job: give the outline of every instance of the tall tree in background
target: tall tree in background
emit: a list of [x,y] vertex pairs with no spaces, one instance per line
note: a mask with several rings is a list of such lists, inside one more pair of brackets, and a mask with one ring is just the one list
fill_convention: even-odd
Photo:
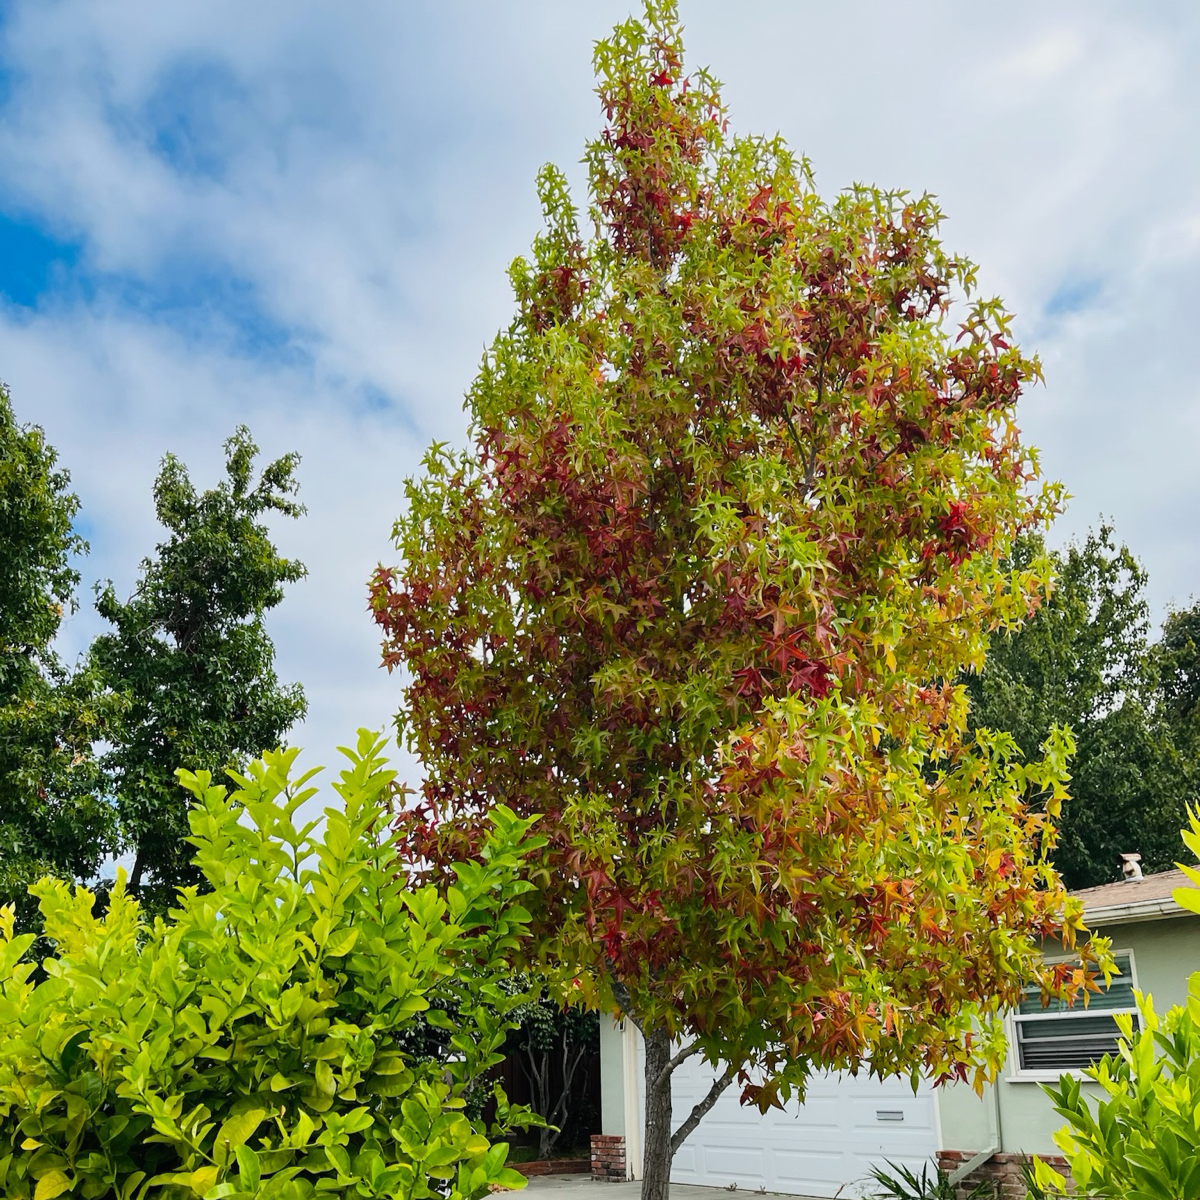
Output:
[[282,600],[284,585],[305,577],[303,564],[279,556],[263,518],[273,513],[295,518],[305,510],[295,500],[297,455],[287,454],[264,467],[255,482],[254,465],[258,449],[243,426],[226,443],[226,479],[216,487],[198,494],[180,460],[167,454],[154,486],[155,511],[170,535],[142,565],[142,575],[128,601],[119,601],[110,583],[99,595],[97,609],[115,628],[94,640],[91,663],[106,687],[126,701],[126,713],[108,739],[114,744],[102,760],[115,800],[122,844],[134,852],[131,886],[168,901],[174,887],[196,881],[187,837],[187,798],[175,779],[176,768],[213,771],[276,747],[290,726],[306,712],[301,686],[279,684],[273,665],[274,649],[264,625],[264,614]]
[[[1189,687],[1196,665],[1194,643],[1189,660],[1188,635],[1194,614],[1179,614],[1169,620],[1161,656],[1151,644],[1145,572],[1126,546],[1117,544],[1108,525],[1056,555],[1057,583],[1048,599],[1022,628],[993,636],[984,672],[967,678],[973,726],[1010,732],[1025,755],[1034,756],[1054,725],[1069,725],[1075,737],[1070,804],[1064,808],[1054,861],[1069,887],[1085,887],[1119,878],[1119,854],[1139,851],[1145,870],[1167,869],[1178,856],[1178,829],[1185,825],[1195,772],[1181,728],[1192,709]],[[1020,570],[1045,553],[1040,537],[1022,539],[1014,549],[1014,566]]]
[[80,504],[40,427],[18,424],[7,389],[0,385],[0,901],[28,909],[25,886],[45,873],[73,878],[92,879],[113,842],[113,810],[104,800],[92,747],[107,705],[98,698],[94,678],[86,672],[71,674],[52,649],[65,613],[74,608],[79,575],[71,560],[88,549],[71,525]]
[[1154,651],[1155,665],[1158,675],[1158,689],[1163,716],[1170,726],[1177,742],[1193,769],[1193,783],[1200,782],[1200,728],[1200,603],[1195,603],[1189,608],[1170,612],[1165,621],[1161,638]]
[[[729,137],[715,82],[703,71],[686,78],[674,3],[651,0],[644,23],[629,21],[595,51],[606,131],[587,151],[595,237],[584,239],[561,174],[548,167],[539,178],[547,229],[510,269],[519,312],[492,347],[468,396],[471,450],[431,449],[395,532],[402,565],[375,577],[372,603],[385,635],[385,661],[408,672],[399,725],[426,767],[422,806],[405,818],[413,858],[444,865],[477,848],[494,805],[542,815],[533,900],[539,959],[574,979],[591,1002],[627,1013],[646,1038],[645,1199],[663,1200],[675,1150],[740,1071],[748,1098],[766,1106],[822,1066],[981,1080],[1004,1060],[1003,1014],[1031,979],[1062,992],[1067,969],[1044,966],[1037,938],[1073,935],[1080,917],[1047,861],[1068,741],[1051,733],[1045,758],[1015,764],[1012,739],[970,739],[960,671],[982,666],[988,628],[1021,621],[1044,587],[1048,564],[1006,565],[1014,536],[1047,520],[1058,491],[1030,492],[1037,467],[1012,424],[1015,402],[1037,367],[1009,343],[1008,319],[997,302],[973,303],[961,328],[950,325],[950,306],[973,289],[973,268],[940,248],[933,200],[857,187],[828,204],[815,195],[807,169],[777,140]],[[670,1074],[694,1053],[717,1063],[710,1094],[673,1126]],[[1044,789],[1043,812],[1025,801]]]

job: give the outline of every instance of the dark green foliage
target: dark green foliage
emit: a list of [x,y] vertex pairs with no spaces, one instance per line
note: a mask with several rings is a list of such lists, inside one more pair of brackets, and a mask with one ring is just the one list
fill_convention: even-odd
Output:
[[24,903],[26,885],[45,873],[92,878],[111,843],[113,812],[103,800],[91,746],[99,731],[106,706],[98,700],[94,677],[86,671],[72,676],[54,653],[53,644],[65,612],[72,609],[79,576],[72,559],[88,549],[71,525],[80,504],[41,429],[17,423],[7,389],[0,385],[0,901]]
[[[119,878],[103,918],[94,916],[92,894],[49,879],[36,886],[47,930],[59,949],[37,985],[23,956],[33,938],[13,935],[11,909],[0,915],[0,1194],[11,1200],[47,1200],[65,1193],[89,1200],[303,1200],[315,1196],[473,1199],[523,1180],[504,1166],[506,1150],[463,1114],[466,1090],[495,1064],[523,992],[511,993],[512,958],[530,919],[520,900],[531,885],[517,877],[531,822],[495,810],[478,862],[460,866],[446,895],[407,884],[389,827],[394,775],[380,755],[383,742],[364,732],[334,788],[342,802],[325,810],[322,832],[300,821],[314,772],[290,779],[295,751],[276,751],[251,764],[231,796],[205,774],[181,773],[196,802],[190,813],[195,865],[206,887],[182,891],[170,919],[148,924]],[[421,1014],[444,1027],[455,1054],[444,1061],[405,1054],[403,1038]],[[498,1093],[492,1136],[502,1137],[525,1118]]]
[[[1055,556],[1058,580],[1052,593],[1024,626],[1014,632],[992,636],[985,672],[967,678],[974,726],[1010,732],[1026,757],[1034,757],[1054,724],[1071,727],[1077,747],[1072,766],[1071,801],[1063,809],[1054,861],[1070,888],[1085,887],[1119,878],[1119,853],[1140,852],[1143,869],[1154,871],[1170,868],[1178,854],[1178,828],[1185,822],[1194,771],[1157,685],[1156,653],[1151,644],[1144,570],[1126,547],[1116,545],[1111,527],[1106,526]],[[1178,694],[1186,696],[1186,626],[1178,622]],[[1018,567],[1045,553],[1040,538],[1018,542],[1014,555]]]
[[17,424],[7,389],[0,385],[0,622],[0,698],[7,700],[20,693],[27,675],[45,661],[65,609],[74,605],[74,592],[80,579],[69,558],[86,551],[86,544],[72,531],[72,521],[79,506],[78,498],[69,491],[69,473],[56,467],[57,456],[38,427]]
[[86,669],[71,673],[58,664],[50,664],[45,674],[32,676],[22,698],[0,710],[0,879],[0,903],[14,903],[21,929],[34,928],[37,908],[27,893],[28,884],[45,875],[82,880],[94,879],[115,841],[115,810],[103,791],[103,777],[92,745],[120,714],[121,698],[101,695],[94,674]]
[[[294,500],[296,455],[279,458],[254,478],[255,445],[243,427],[226,443],[226,481],[198,495],[182,463],[168,454],[154,487],[155,511],[171,536],[146,563],[132,598],[122,604],[110,585],[99,594],[98,610],[115,628],[97,639],[85,664],[72,672],[58,659],[52,646],[64,613],[74,607],[79,575],[73,560],[88,548],[72,527],[80,505],[41,430],[17,423],[7,391],[0,385],[0,900],[15,903],[22,929],[37,919],[25,887],[44,873],[68,879],[94,879],[103,859],[119,847],[136,851],[133,887],[164,910],[175,885],[198,879],[188,866],[186,799],[175,780],[176,767],[216,770],[275,746],[305,709],[302,691],[278,684],[262,615],[281,600],[284,584],[303,578],[304,566],[278,556],[262,518],[273,512],[293,517],[304,511]],[[92,747],[103,741],[111,747],[99,762]]]
[[128,602],[118,601],[111,583],[99,593],[97,609],[115,628],[94,642],[91,662],[107,688],[125,699],[128,710],[110,739],[114,746],[102,761],[116,799],[121,842],[136,852],[130,887],[164,907],[176,885],[197,882],[186,845],[186,797],[175,782],[175,768],[216,771],[278,745],[289,727],[305,713],[305,702],[300,685],[281,685],[273,668],[274,649],[264,625],[264,614],[282,600],[284,584],[304,578],[305,567],[278,554],[263,519],[273,512],[297,518],[304,510],[295,500],[297,455],[289,454],[267,465],[254,480],[255,444],[243,426],[226,443],[226,479],[216,487],[198,494],[184,465],[171,454],[165,458],[154,488],[155,513],[170,535],[143,564],[141,578]]
[[1170,612],[1164,624],[1162,636],[1156,649],[1156,662],[1159,678],[1159,690],[1165,716],[1181,742],[1186,743],[1193,754],[1200,742],[1200,602],[1187,609]]
[[[539,1128],[538,1159],[547,1159],[559,1145],[570,1145],[573,1139],[585,1136],[592,1131],[580,1125],[588,1116],[585,1099],[587,1078],[588,1056],[599,1052],[599,1013],[576,1005],[562,1005],[543,990],[530,998],[512,1014],[520,1024],[509,1039],[508,1048],[515,1055],[530,1088],[531,1107],[547,1123]],[[530,985],[527,977],[519,977],[514,982],[515,987],[526,988]]]

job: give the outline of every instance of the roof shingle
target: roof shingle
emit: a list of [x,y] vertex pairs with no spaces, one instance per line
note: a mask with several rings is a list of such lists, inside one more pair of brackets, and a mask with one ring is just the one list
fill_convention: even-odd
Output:
[[1174,889],[1190,883],[1182,870],[1173,869],[1145,876],[1139,880],[1125,880],[1074,891],[1069,894],[1082,900],[1087,910],[1101,909],[1143,900],[1170,899]]

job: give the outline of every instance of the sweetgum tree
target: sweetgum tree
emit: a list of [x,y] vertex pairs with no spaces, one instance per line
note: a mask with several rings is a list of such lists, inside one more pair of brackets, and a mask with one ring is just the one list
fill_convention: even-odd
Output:
[[[734,1078],[765,1108],[820,1066],[983,1080],[1002,1060],[1000,1014],[1032,979],[1061,993],[1073,980],[1040,965],[1038,937],[1073,938],[1080,919],[1048,861],[1069,739],[1053,733],[1042,758],[1020,762],[1008,735],[968,737],[960,672],[983,665],[988,630],[1024,619],[1045,585],[1045,563],[1004,566],[1013,538],[1050,517],[1058,490],[1033,488],[1037,466],[1014,426],[1014,405],[1038,368],[1010,342],[1007,315],[997,301],[971,301],[973,267],[941,249],[934,201],[858,186],[827,203],[814,192],[808,168],[778,140],[730,136],[715,81],[704,71],[685,76],[674,4],[650,0],[644,21],[622,24],[595,55],[606,128],[587,150],[591,234],[582,232],[561,174],[546,167],[539,180],[547,228],[510,271],[518,313],[487,354],[467,400],[472,446],[462,454],[434,445],[395,531],[402,566],[377,573],[371,594],[389,665],[407,672],[400,727],[427,769],[420,806],[406,819],[410,853],[437,867],[478,846],[494,805],[541,815],[535,917],[541,960],[594,1003],[623,1011],[646,1037],[645,1199],[665,1197],[673,1152]],[[673,1129],[670,1078],[678,1063],[699,1052],[718,1065],[712,1092]]]

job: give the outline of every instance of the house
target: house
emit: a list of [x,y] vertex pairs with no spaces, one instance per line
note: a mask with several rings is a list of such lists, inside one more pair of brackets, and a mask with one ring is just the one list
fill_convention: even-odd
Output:
[[[1103,994],[1092,997],[1089,1007],[1043,1009],[1036,994],[1009,1018],[1009,1059],[1005,1073],[979,1097],[960,1084],[938,1090],[939,1152],[943,1166],[952,1171],[985,1154],[989,1155],[969,1174],[999,1177],[1017,1173],[1017,1160],[1027,1155],[1057,1156],[1052,1134],[1064,1124],[1038,1083],[1057,1080],[1064,1071],[1076,1070],[1116,1050],[1115,1012],[1135,1012],[1133,990],[1151,994],[1158,1012],[1186,1003],[1188,976],[1200,968],[1200,918],[1173,902],[1172,891],[1189,884],[1182,871],[1174,870],[1143,877],[1136,870],[1124,881],[1075,892],[1085,903],[1085,922],[1093,932],[1108,936],[1121,973]],[[1085,1091],[1100,1093],[1096,1085],[1084,1084]]]
[[[914,1092],[906,1079],[881,1080],[830,1072],[812,1078],[805,1101],[763,1115],[739,1105],[737,1087],[728,1089],[677,1153],[671,1178],[675,1182],[818,1197],[852,1196],[870,1168],[887,1160],[915,1168],[934,1160],[966,1180],[1015,1176],[1025,1154],[1057,1155],[1051,1134],[1063,1124],[1038,1084],[1080,1068],[1116,1048],[1115,1012],[1134,1012],[1133,989],[1151,993],[1160,1012],[1186,1000],[1188,974],[1200,968],[1200,918],[1174,903],[1171,892],[1187,882],[1180,870],[1143,877],[1135,869],[1128,880],[1081,891],[1088,928],[1109,936],[1121,974],[1085,1008],[1042,1007],[1036,991],[1009,1019],[1009,1061],[999,1077],[979,1098],[966,1084],[934,1088],[923,1081]],[[641,1037],[631,1023],[604,1020],[601,1033],[601,1136],[593,1139],[593,1176],[608,1178],[639,1178],[643,1101]],[[676,1121],[708,1090],[714,1071],[694,1057],[677,1069],[672,1090]]]

